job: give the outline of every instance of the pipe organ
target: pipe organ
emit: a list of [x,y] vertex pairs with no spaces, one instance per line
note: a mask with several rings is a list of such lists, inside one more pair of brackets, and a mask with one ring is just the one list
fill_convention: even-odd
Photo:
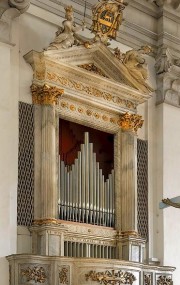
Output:
[[60,170],[59,181],[59,219],[85,223],[97,225],[101,226],[114,227],[114,171],[113,169],[106,180],[96,159],[96,155],[93,151],[93,144],[89,142],[89,133],[85,132],[84,144],[81,144],[80,151],[78,152],[78,156],[75,160],[74,164],[70,166],[66,166],[59,156],[59,172]]
[[116,247],[114,246],[107,246],[96,244],[81,243],[77,242],[65,241],[64,246],[64,256],[73,257],[81,257],[98,258],[115,259],[117,258],[116,253]]

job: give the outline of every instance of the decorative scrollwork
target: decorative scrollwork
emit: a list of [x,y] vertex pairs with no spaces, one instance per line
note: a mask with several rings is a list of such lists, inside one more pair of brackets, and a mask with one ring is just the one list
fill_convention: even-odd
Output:
[[47,278],[47,276],[44,268],[42,267],[35,266],[32,268],[28,267],[27,269],[22,269],[21,271],[21,275],[26,277],[27,282],[34,281],[36,282],[34,283],[45,283]]
[[163,199],[162,202],[165,204],[176,208],[180,208],[180,203],[178,203],[172,202],[168,197],[167,199]]
[[114,270],[110,271],[106,270],[108,271],[103,272],[99,272],[91,271],[87,274],[85,274],[86,281],[88,281],[90,278],[92,281],[96,281],[100,283],[101,284],[106,284],[104,285],[110,284],[114,285],[129,284],[133,284],[133,283],[136,279],[136,278],[132,273],[128,272],[119,271],[115,272]]
[[165,276],[159,276],[158,280],[157,281],[157,285],[173,285],[173,282],[171,277]]

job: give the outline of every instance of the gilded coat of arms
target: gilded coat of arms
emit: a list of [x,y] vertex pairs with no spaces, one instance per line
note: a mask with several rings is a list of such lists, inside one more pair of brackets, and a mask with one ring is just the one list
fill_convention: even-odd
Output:
[[92,32],[93,32],[105,41],[109,38],[116,39],[116,34],[122,21],[123,14],[122,13],[126,5],[122,0],[113,1],[109,0],[100,0],[100,3],[99,3],[93,7],[93,23],[91,28]]

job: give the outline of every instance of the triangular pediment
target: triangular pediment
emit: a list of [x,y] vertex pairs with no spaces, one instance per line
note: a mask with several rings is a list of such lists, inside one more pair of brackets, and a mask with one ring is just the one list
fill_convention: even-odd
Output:
[[62,64],[68,65],[75,68],[81,69],[83,68],[85,73],[89,74],[90,72],[95,74],[98,76],[107,78],[114,81],[118,84],[122,84],[144,93],[144,94],[148,94],[153,91],[144,80],[137,76],[133,76],[133,70],[128,69],[125,64],[120,61],[108,47],[101,43],[98,43],[90,48],[86,48],[83,46],[74,46],[70,48],[62,50],[54,51],[46,51],[45,55],[53,60]]

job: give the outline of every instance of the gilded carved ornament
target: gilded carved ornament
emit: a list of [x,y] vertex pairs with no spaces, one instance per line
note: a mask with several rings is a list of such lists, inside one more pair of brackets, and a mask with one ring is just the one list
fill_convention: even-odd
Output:
[[100,0],[99,3],[94,6],[92,10],[93,17],[92,18],[93,23],[92,24],[91,29],[92,31],[95,35],[95,41],[101,40],[100,41],[107,45],[109,44],[108,42],[109,38],[116,39],[117,32],[122,22],[123,14],[122,12],[127,4],[122,0],[113,1],[109,0]]
[[172,202],[168,197],[167,199],[163,199],[162,202],[167,205],[170,206],[177,208],[180,208],[180,203]]
[[135,114],[131,114],[127,112],[125,114],[121,115],[120,116],[119,125],[122,129],[127,131],[131,131],[135,133],[137,133],[138,129],[141,128],[142,128],[144,120],[142,120],[142,116]]
[[58,99],[64,92],[64,90],[56,87],[47,85],[48,84],[40,85],[32,84],[31,86],[31,90],[32,94],[33,104],[42,105],[55,105],[58,103]]
[[75,90],[79,92],[83,92],[94,97],[105,99],[103,100],[111,102],[119,106],[126,107],[130,109],[135,110],[136,108],[136,103],[129,101],[131,100],[122,99],[117,96],[111,94],[107,92],[102,91],[94,87],[77,81],[60,76],[57,74],[48,72],[47,75],[47,80],[54,82],[60,83],[63,86],[65,86]]
[[35,282],[36,283],[41,283],[41,284],[46,282],[47,278],[47,275],[44,268],[41,266],[34,266],[33,268],[27,267],[26,269],[22,269],[21,271],[21,275],[25,277],[27,282],[35,281],[33,283]]
[[[109,39],[116,39],[116,35],[120,25],[122,21],[122,16],[123,16],[122,12],[127,4],[122,0],[100,0],[98,4],[93,7],[92,12],[93,16],[92,17],[92,22],[91,31],[96,35],[91,39],[80,35],[77,33],[81,30],[84,30],[85,26],[85,10],[84,13],[84,19],[81,26],[77,27],[74,22],[73,7],[68,5],[65,9],[65,19],[62,23],[63,27],[59,27],[54,40],[49,46],[46,50],[56,50],[68,48],[74,45],[83,45],[87,48],[91,48],[92,45],[97,42],[101,42],[106,45],[109,45]],[[86,5],[85,8],[86,11]]]
[[93,281],[99,282],[101,284],[106,284],[104,285],[111,284],[115,285],[128,284],[133,284],[133,283],[136,279],[136,278],[132,273],[128,272],[119,271],[111,270],[112,271],[106,270],[108,271],[102,272],[91,271],[87,274],[85,274],[86,281],[90,280]]

